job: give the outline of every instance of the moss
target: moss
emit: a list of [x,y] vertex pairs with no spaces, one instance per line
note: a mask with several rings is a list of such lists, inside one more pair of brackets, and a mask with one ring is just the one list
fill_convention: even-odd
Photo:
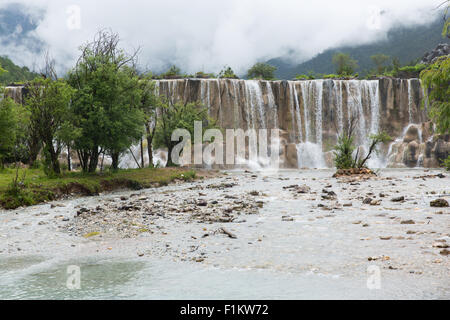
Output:
[[85,234],[83,237],[85,238],[89,238],[100,235],[100,232],[90,232],[92,233]]

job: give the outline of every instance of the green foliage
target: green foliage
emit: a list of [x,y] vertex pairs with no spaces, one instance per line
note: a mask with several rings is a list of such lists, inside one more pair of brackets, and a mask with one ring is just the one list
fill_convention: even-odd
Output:
[[275,78],[274,74],[277,69],[277,68],[268,64],[264,63],[256,63],[253,67],[248,70],[247,78],[252,79],[274,80]]
[[423,64],[416,64],[414,65],[410,65],[399,68],[399,71],[404,72],[415,73],[419,73],[425,69],[427,68],[427,66]]
[[338,139],[338,143],[335,147],[334,150],[335,157],[334,162],[337,169],[348,169],[353,167],[354,163],[352,154],[356,148],[353,142],[354,138],[352,136],[342,135]]
[[448,158],[443,161],[443,165],[446,170],[449,171],[450,171],[450,155]]
[[178,143],[171,140],[172,134],[176,129],[185,129],[189,131],[192,138],[194,135],[194,122],[198,121],[209,124],[207,126],[203,126],[203,134],[205,130],[215,127],[215,123],[208,116],[208,109],[198,106],[194,103],[178,103],[171,105],[165,103],[161,111],[162,114],[156,127],[155,140],[155,148],[168,147],[168,166],[172,166],[171,155],[173,149]]
[[335,65],[337,74],[345,76],[348,75],[353,75],[355,71],[358,67],[357,61],[351,58],[349,54],[341,53],[337,53],[333,56],[332,61],[334,65]]
[[220,78],[233,79],[239,79],[239,78],[229,66],[225,66],[223,70],[220,72],[218,77]]
[[15,83],[27,81],[32,80],[39,75],[33,72],[32,72],[26,67],[21,68],[13,63],[9,58],[5,57],[0,57],[0,83],[6,85],[11,83]]
[[377,69],[378,74],[382,74],[386,69],[387,68],[386,63],[389,61],[390,57],[386,55],[382,54],[375,54],[377,55],[373,55],[370,57]]
[[4,167],[3,166],[4,159],[11,155],[11,154],[14,149],[17,139],[17,137],[20,133],[18,129],[19,122],[18,120],[19,118],[18,107],[11,98],[5,98],[0,101],[0,167]]
[[82,54],[76,66],[69,74],[69,83],[77,89],[72,104],[72,125],[81,130],[81,134],[74,139],[73,145],[79,156],[83,172],[95,172],[100,154],[107,153],[112,157],[112,167],[115,171],[118,167],[120,154],[128,149],[134,142],[143,136],[145,118],[142,111],[139,107],[141,102],[141,91],[139,79],[134,68],[135,55],[128,55],[118,47],[119,39],[117,35],[102,30],[93,41],[82,48]]
[[205,73],[201,71],[200,71],[195,74],[195,78],[206,79],[214,78],[216,77],[215,74],[211,73]]
[[55,174],[57,175],[61,173],[58,158],[61,152],[62,146],[74,130],[69,124],[72,118],[70,112],[69,105],[74,93],[74,89],[69,86],[64,80],[57,80],[37,78],[27,85],[28,93],[25,104],[30,114],[30,127],[36,132],[39,139],[44,144],[44,155],[48,174]]
[[68,194],[93,195],[106,190],[110,191],[125,188],[133,190],[139,190],[143,188],[149,188],[158,185],[166,185],[170,182],[176,180],[184,180],[188,181],[197,178],[195,171],[178,168],[168,168],[160,169],[146,168],[144,169],[118,170],[117,172],[113,172],[98,174],[96,173],[90,174],[79,172],[73,172],[62,174],[56,177],[49,177],[40,169],[4,169],[0,175],[0,207],[7,209],[13,209],[23,206],[29,206],[55,199]]
[[430,104],[429,109],[430,115],[437,127],[438,132],[442,134],[448,133],[450,126],[450,56],[442,56],[433,64],[429,65],[426,69],[422,71],[420,75],[426,96],[426,98]]

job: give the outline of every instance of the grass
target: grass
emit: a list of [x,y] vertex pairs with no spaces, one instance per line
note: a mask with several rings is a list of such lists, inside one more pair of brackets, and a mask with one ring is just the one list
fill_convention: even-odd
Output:
[[143,169],[118,170],[120,171],[112,173],[106,173],[86,174],[78,172],[72,172],[64,174],[60,177],[54,178],[47,177],[41,169],[19,169],[19,177],[25,177],[20,182],[20,187],[16,185],[13,186],[12,182],[16,176],[16,169],[4,169],[0,171],[0,207],[7,209],[14,209],[23,206],[30,206],[57,199],[65,195],[69,195],[73,194],[90,196],[97,195],[101,192],[122,189],[140,190],[146,188],[164,186],[177,179],[187,181],[192,180],[196,178],[196,172],[192,170],[177,168],[166,168],[160,169],[147,168]]

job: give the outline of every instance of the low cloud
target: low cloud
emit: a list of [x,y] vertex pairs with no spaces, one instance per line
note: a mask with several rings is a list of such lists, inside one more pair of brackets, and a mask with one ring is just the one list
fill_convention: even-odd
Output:
[[246,71],[253,63],[276,57],[287,56],[299,63],[329,48],[343,45],[364,44],[385,38],[388,31],[395,26],[406,26],[429,23],[437,16],[436,8],[441,1],[429,0],[378,0],[373,2],[352,0],[333,1],[265,0],[235,0],[221,1],[201,0],[133,1],[111,0],[57,0],[2,0],[0,7],[15,6],[20,10],[41,18],[36,29],[28,34],[20,44],[14,42],[0,47],[0,55],[8,55],[15,61],[31,67],[40,61],[39,55],[29,47],[33,39],[41,40],[57,62],[58,68],[62,73],[75,63],[81,45],[91,40],[98,30],[108,28],[120,34],[124,48],[128,50],[141,47],[140,63],[142,67],[158,72],[170,64],[176,64],[187,72],[218,72],[227,64],[240,74]]

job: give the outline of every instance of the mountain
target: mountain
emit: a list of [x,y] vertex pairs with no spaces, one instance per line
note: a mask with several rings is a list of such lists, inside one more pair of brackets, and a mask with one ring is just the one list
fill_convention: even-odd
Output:
[[375,67],[369,56],[381,53],[393,57],[399,58],[401,65],[414,64],[423,57],[426,52],[432,50],[440,43],[449,41],[441,37],[442,26],[442,19],[438,19],[430,25],[410,27],[408,28],[404,27],[393,29],[388,33],[386,40],[366,45],[356,46],[351,46],[329,49],[319,54],[310,60],[297,65],[291,63],[285,59],[281,58],[276,58],[266,62],[277,67],[276,77],[280,79],[292,79],[299,74],[307,74],[310,70],[316,73],[329,74],[335,73],[335,68],[332,62],[333,55],[337,52],[348,53],[354,59],[358,60],[359,69],[356,71],[363,75]]
[[5,57],[0,57],[0,65],[4,70],[9,71],[0,75],[0,84],[6,85],[11,84],[17,82],[22,82],[33,79],[39,75],[36,73],[32,72],[26,67],[20,67],[14,64],[9,58]]

